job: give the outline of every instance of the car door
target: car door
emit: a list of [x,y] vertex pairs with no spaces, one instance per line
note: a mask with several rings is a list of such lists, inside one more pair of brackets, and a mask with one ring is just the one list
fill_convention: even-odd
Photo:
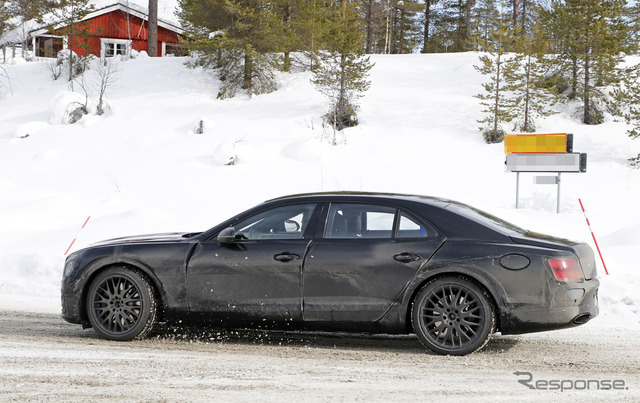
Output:
[[361,322],[372,322],[382,317],[399,297],[420,268],[434,253],[443,242],[445,238],[432,228],[408,213],[394,207],[368,204],[332,203],[329,208],[323,236],[314,240],[307,257],[303,273],[304,295],[304,321]]
[[219,244],[215,238],[200,243],[195,249],[187,267],[187,292],[191,311],[211,314],[229,319],[246,320],[300,320],[302,316],[302,302],[301,279],[302,264],[310,241],[310,222],[316,205],[311,203],[275,207],[241,220],[235,226],[235,240],[227,244]]

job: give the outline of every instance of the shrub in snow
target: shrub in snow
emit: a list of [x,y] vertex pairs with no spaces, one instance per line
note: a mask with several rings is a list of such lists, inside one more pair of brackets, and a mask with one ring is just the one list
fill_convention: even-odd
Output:
[[8,72],[4,67],[0,66],[0,100],[3,99],[4,94],[5,92],[12,93],[11,79]]
[[499,143],[503,141],[506,133],[505,132],[502,128],[498,127],[497,129],[487,128],[481,132],[486,143],[489,144]]
[[357,107],[348,101],[345,101],[331,106],[331,110],[324,115],[322,120],[337,130],[341,130],[345,128],[357,126],[359,122],[356,111]]
[[63,49],[57,52],[57,60],[59,64],[61,64],[69,60],[70,54],[73,61],[77,61],[79,56],[78,56],[76,52],[71,51],[68,49]]
[[46,66],[47,72],[48,70],[51,76],[51,77],[54,81],[58,79],[62,74],[62,70],[63,66],[58,60],[54,60],[54,61],[47,62]]
[[117,60],[113,59],[106,59],[102,62],[98,62],[95,71],[96,78],[94,84],[98,99],[97,98],[96,115],[102,115],[109,109],[105,94],[107,90],[113,83],[115,81],[116,75],[119,70]]
[[78,121],[85,115],[88,113],[86,107],[83,105],[81,105],[76,107],[69,113],[68,122],[70,124],[76,123]]
[[61,91],[53,97],[49,104],[49,123],[54,124],[67,124],[77,122],[87,111],[85,101],[85,97],[81,94],[69,91]]
[[236,141],[232,141],[226,140],[220,144],[214,152],[213,157],[217,164],[222,165],[234,165],[238,162],[238,158],[236,152]]
[[595,125],[604,123],[605,118],[603,110],[604,108],[600,106],[597,102],[592,102],[591,106],[585,114],[584,106],[578,107],[574,116],[578,119],[588,120],[591,124]]
[[204,124],[203,120],[200,120],[197,125],[195,131],[196,134],[203,134],[204,132]]
[[[70,53],[69,49],[63,49],[58,52],[56,62],[67,75],[67,77],[71,71],[73,77],[69,78],[71,79],[80,75],[84,73],[84,71],[88,69],[91,63],[96,57],[90,54],[86,56],[79,56],[77,53],[73,52]],[[71,66],[69,65],[71,62]]]
[[213,126],[212,122],[208,119],[202,117],[198,117],[192,124],[193,130],[193,133],[198,134],[202,134],[209,130]]

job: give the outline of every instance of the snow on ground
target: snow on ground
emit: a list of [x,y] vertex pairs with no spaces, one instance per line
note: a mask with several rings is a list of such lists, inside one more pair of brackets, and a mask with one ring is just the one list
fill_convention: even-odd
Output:
[[[555,186],[533,184],[533,175],[521,174],[520,209],[515,209],[515,174],[505,173],[503,145],[485,145],[476,124],[481,109],[473,94],[480,92],[483,79],[474,69],[477,53],[454,54],[373,56],[372,87],[361,101],[360,125],[337,134],[340,145],[330,146],[331,131],[321,126],[327,103],[309,82],[310,73],[282,74],[279,91],[270,94],[217,101],[218,82],[208,70],[186,68],[184,58],[138,58],[119,63],[115,80],[107,91],[108,111],[104,116],[87,115],[74,125],[62,124],[70,89],[65,81],[51,81],[44,62],[3,64],[11,76],[11,91],[4,86],[0,106],[0,308],[25,309],[55,313],[59,311],[59,287],[65,251],[89,215],[91,219],[78,236],[74,250],[103,239],[143,233],[203,230],[238,212],[272,197],[301,192],[341,190],[397,192],[431,195],[455,199],[479,207],[529,229],[594,244],[577,200],[582,198],[610,273],[607,277],[599,263],[601,315],[592,325],[640,328],[640,275],[634,254],[640,245],[640,171],[628,168],[626,159],[640,152],[640,143],[625,136],[626,125],[609,120],[603,125],[588,127],[580,124],[568,111],[539,121],[539,132],[574,132],[574,151],[588,152],[588,173],[563,175],[560,215],[555,213]],[[230,158],[237,158],[237,165],[225,166]],[[202,120],[205,133],[195,133]],[[94,71],[87,73],[87,84],[91,84]],[[95,94],[90,94],[90,105],[95,105]]]

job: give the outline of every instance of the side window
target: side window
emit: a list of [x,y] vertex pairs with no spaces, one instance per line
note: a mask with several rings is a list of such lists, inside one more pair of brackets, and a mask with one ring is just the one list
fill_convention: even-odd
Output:
[[392,238],[393,232],[396,209],[391,207],[362,204],[338,203],[332,203],[329,212],[324,238],[341,238],[345,239],[376,238]]
[[412,218],[408,216],[404,213],[401,213],[400,216],[398,227],[396,234],[396,238],[425,238],[430,236],[429,232],[427,228],[417,222]]
[[128,55],[131,48],[131,41],[129,40],[117,39],[101,38],[101,57],[112,57],[116,55]]
[[314,204],[300,204],[287,206],[277,207],[257,214],[236,224],[236,238],[242,240],[279,239],[302,239],[316,205]]

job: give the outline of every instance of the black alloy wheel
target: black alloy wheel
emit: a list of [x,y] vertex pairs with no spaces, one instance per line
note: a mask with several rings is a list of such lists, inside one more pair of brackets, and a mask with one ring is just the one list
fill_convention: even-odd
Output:
[[141,339],[151,332],[157,321],[157,302],[152,287],[146,277],[137,271],[124,267],[114,267],[101,272],[92,283],[88,291],[86,299],[87,313],[91,324],[97,333],[108,340],[126,341],[136,338]]
[[439,354],[450,355],[465,355],[482,348],[488,341],[491,335],[495,330],[495,314],[491,299],[486,292],[472,282],[461,277],[444,277],[432,281],[426,284],[417,295],[412,306],[412,319],[413,329],[424,346]]

